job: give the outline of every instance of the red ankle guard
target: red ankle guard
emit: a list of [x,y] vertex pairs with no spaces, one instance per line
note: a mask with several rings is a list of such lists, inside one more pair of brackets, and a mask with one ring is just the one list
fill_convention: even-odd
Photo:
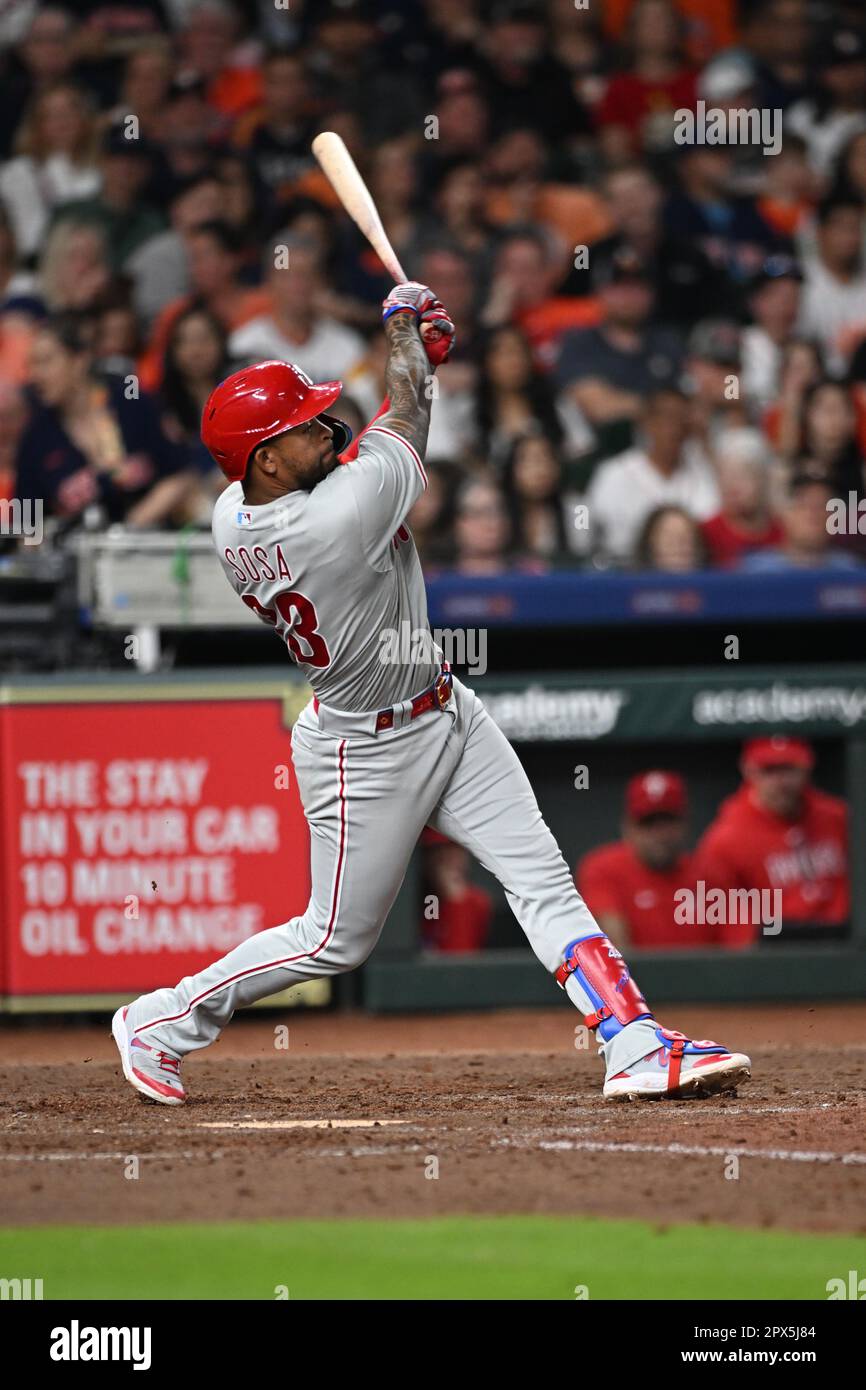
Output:
[[647,1003],[632,977],[621,953],[605,935],[595,935],[571,944],[564,962],[556,972],[555,978],[563,989],[569,976],[577,972],[588,998],[597,1005],[595,1011],[585,1015],[587,1027],[594,1028],[611,1017],[621,1026],[651,1014]]

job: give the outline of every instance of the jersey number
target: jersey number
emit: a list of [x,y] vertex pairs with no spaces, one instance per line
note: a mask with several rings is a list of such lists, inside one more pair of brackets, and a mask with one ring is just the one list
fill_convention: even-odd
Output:
[[[241,595],[245,604],[262,619],[272,625],[277,626],[279,616],[287,626],[283,635],[291,654],[296,661],[322,669],[330,664],[330,654],[324,638],[317,630],[318,621],[315,607],[307,597],[296,591],[282,591],[274,600],[274,607],[264,608],[253,595]],[[298,639],[305,641],[312,654],[307,655]]]

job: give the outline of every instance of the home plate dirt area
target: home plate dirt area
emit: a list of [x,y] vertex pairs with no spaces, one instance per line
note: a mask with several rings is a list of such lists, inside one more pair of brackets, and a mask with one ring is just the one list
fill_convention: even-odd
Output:
[[185,1107],[161,1107],[139,1099],[123,1080],[108,1025],[6,1021],[0,1030],[0,1183],[3,1224],[117,1223],[508,1213],[579,1213],[667,1222],[706,1221],[829,1232],[866,1233],[866,1009],[854,1004],[817,1006],[664,1008],[661,1019],[695,1037],[715,1037],[753,1057],[753,1080],[732,1096],[701,1101],[611,1103],[600,1097],[601,1067],[594,1051],[574,1048],[576,1016],[564,1009],[373,1019],[358,1015],[259,1012],[236,1019],[218,1044],[184,1064],[190,1099]]

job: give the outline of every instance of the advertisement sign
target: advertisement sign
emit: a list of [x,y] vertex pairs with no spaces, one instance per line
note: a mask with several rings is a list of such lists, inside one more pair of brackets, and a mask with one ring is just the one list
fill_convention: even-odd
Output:
[[309,897],[308,834],[291,765],[290,738],[280,698],[184,699],[149,698],[90,701],[84,688],[75,700],[0,705],[0,789],[2,793],[1,994],[8,997],[106,994],[131,996],[198,971],[250,935],[303,912]]
[[716,671],[692,670],[672,673],[554,674],[533,680],[517,677],[469,679],[496,722],[510,740],[517,742],[550,742],[580,740],[649,742],[671,738],[701,741],[782,733],[806,736],[861,736],[866,725],[866,669],[861,665],[797,671],[750,668],[741,672],[721,667]]

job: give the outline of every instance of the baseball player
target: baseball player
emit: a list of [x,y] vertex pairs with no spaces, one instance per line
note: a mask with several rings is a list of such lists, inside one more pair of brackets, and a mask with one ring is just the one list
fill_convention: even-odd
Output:
[[430,288],[410,282],[396,287],[384,302],[387,408],[363,431],[355,453],[347,427],[329,413],[342,390],[340,381],[315,384],[289,363],[264,362],[230,376],[214,390],[203,411],[202,438],[230,482],[214,507],[213,534],[220,561],[238,597],[275,631],[315,692],[292,729],[292,759],[311,838],[311,896],[304,914],[252,936],[199,974],[140,997],[114,1015],[112,1027],[127,1081],[143,1095],[169,1105],[186,1100],[180,1073],[184,1056],[215,1041],[235,1010],[305,980],[361,966],[375,945],[420,835],[427,824],[470,851],[499,881],[539,960],[564,988],[599,1042],[606,1069],[604,1096],[614,1098],[699,1094],[731,1089],[750,1075],[750,1059],[709,1041],[697,1042],[659,1026],[619,951],[593,920],[544,821],[521,762],[474,692],[455,678],[433,642],[404,663],[392,660],[389,633],[429,629],[423,575],[405,517],[427,484],[424,460],[430,413],[430,377],[453,345],[453,324]]

